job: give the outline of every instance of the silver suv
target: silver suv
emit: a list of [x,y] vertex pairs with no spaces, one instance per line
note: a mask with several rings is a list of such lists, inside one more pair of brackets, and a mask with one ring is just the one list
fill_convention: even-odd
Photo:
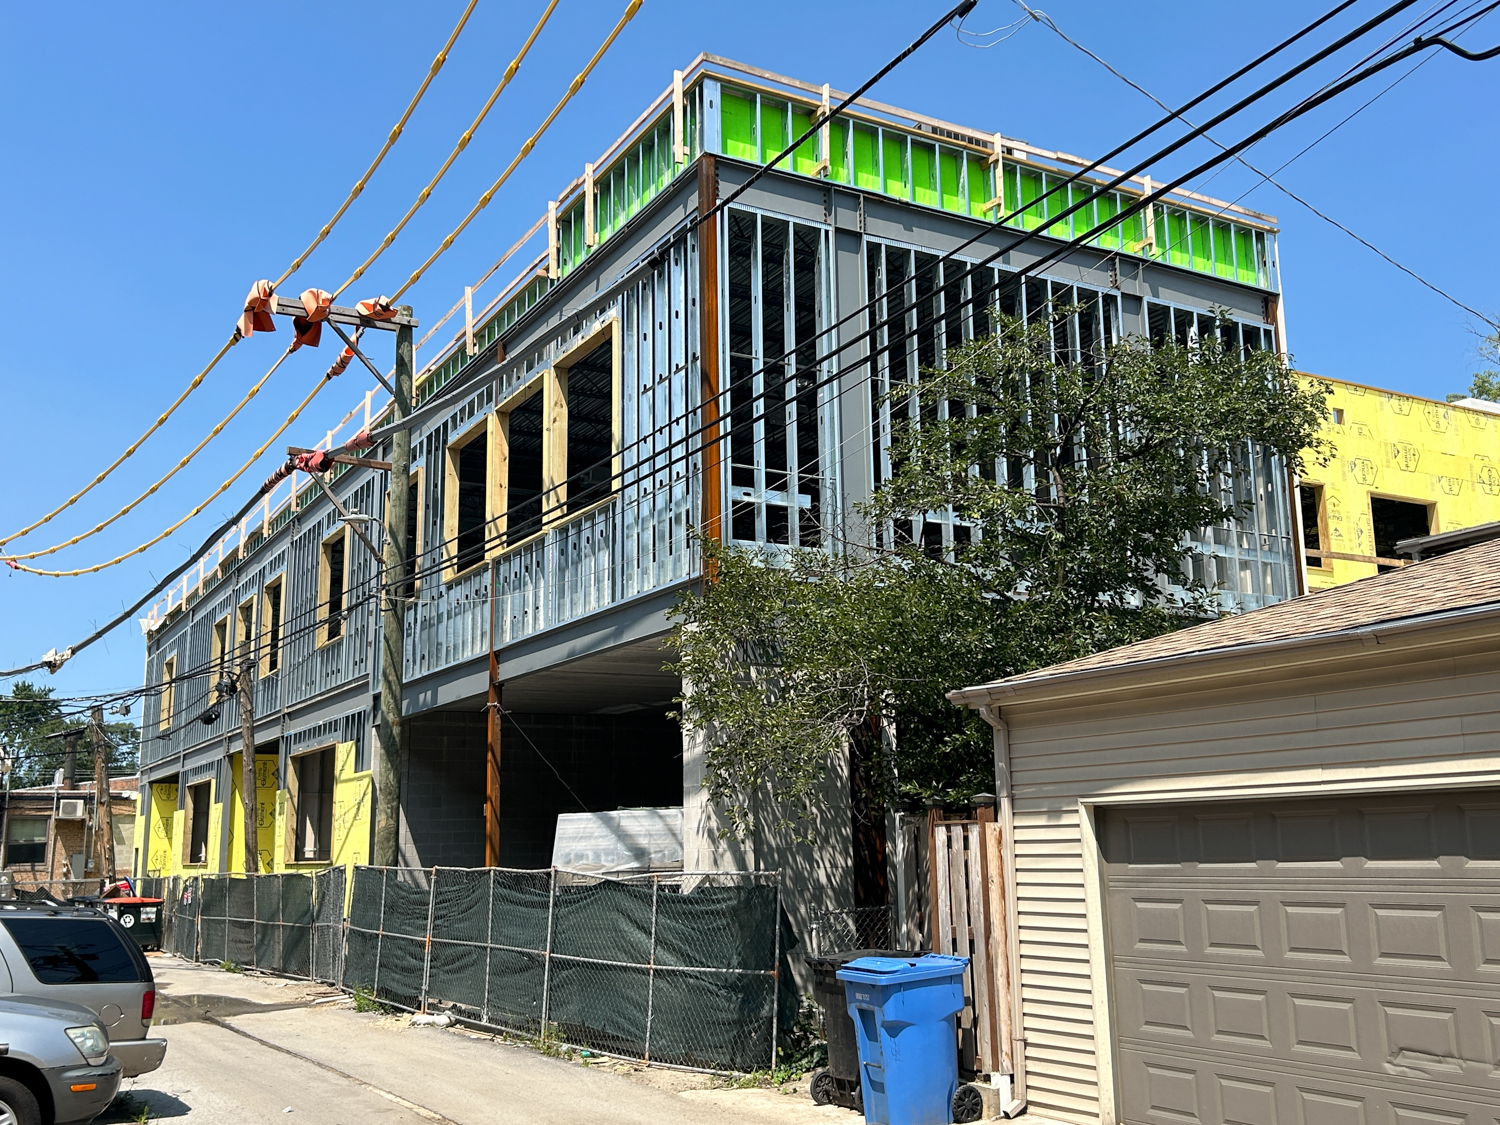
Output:
[[111,1057],[109,1039],[97,1017],[88,1009],[69,1003],[11,997],[0,1000],[0,1125],[71,1125],[91,1121],[109,1105],[119,1088],[122,1068],[118,1059]]
[[130,936],[116,921],[93,908],[19,903],[0,903],[0,993],[79,1005],[94,1013],[107,1030],[111,1053],[120,1061],[126,1078],[156,1070],[164,1058],[167,1040],[147,1037],[157,995],[150,967]]

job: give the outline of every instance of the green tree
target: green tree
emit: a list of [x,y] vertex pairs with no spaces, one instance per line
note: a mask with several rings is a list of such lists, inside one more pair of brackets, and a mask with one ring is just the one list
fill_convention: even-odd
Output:
[[[1473,374],[1468,393],[1450,393],[1445,397],[1449,403],[1465,398],[1471,398],[1500,403],[1500,372],[1492,366]],[[1480,359],[1487,364],[1500,366],[1500,330],[1481,338],[1479,349]]]
[[[1232,351],[1213,337],[1193,346],[1148,347],[1138,338],[1104,351],[1056,359],[1056,341],[1076,310],[1058,309],[1054,318],[1029,326],[1006,320],[997,334],[949,354],[949,366],[891,394],[894,476],[860,512],[866,529],[838,550],[769,554],[704,542],[712,580],[678,598],[673,641],[685,687],[678,715],[686,728],[706,731],[707,785],[738,831],[749,827],[754,793],[769,793],[784,824],[814,813],[831,760],[848,752],[857,787],[865,777],[875,796],[970,795],[993,787],[990,729],[975,714],[947,703],[946,690],[1024,672],[1201,621],[1217,612],[1213,592],[1190,578],[1188,534],[1244,515],[1249,458],[1276,455],[1297,472],[1308,449],[1323,457],[1326,385],[1300,382],[1273,353]],[[947,511],[964,533],[951,551],[932,546],[923,532],[931,513]]]
[[[65,755],[64,739],[52,737],[68,729],[87,726],[87,713],[66,712],[49,687],[39,687],[25,679],[12,683],[10,696],[0,696],[0,743],[9,746],[14,762],[11,784],[13,788],[51,784],[56,771],[64,766]],[[107,758],[109,772],[116,776],[134,772],[137,767],[139,732],[134,723],[114,721],[105,723],[105,731],[113,746]],[[86,732],[79,740],[76,769],[79,780],[92,780],[94,767],[92,740]]]

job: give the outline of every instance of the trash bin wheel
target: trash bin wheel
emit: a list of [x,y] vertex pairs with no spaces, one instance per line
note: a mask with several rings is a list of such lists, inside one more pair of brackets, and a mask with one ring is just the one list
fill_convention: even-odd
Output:
[[828,1069],[824,1068],[814,1072],[809,1083],[809,1094],[814,1104],[821,1105],[832,1104],[838,1092],[836,1081]]
[[952,1120],[959,1125],[963,1125],[980,1120],[983,1115],[983,1099],[979,1089],[969,1084],[959,1084],[954,1096],[952,1108]]

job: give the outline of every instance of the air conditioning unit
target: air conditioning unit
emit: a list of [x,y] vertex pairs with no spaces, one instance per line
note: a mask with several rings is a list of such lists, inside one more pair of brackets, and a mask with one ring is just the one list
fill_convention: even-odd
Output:
[[58,802],[58,819],[80,820],[85,818],[85,799],[63,799]]

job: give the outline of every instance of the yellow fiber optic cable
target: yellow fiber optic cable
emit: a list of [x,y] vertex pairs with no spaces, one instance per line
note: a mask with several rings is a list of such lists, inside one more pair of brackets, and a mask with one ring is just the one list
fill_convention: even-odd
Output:
[[535,133],[526,141],[511,162],[460,223],[389,300],[393,303],[409,290],[438,258],[449,249],[454,241],[489,203],[494,195],[519,165],[530,153],[535,144],[550,127],[562,110],[581,88],[589,75],[639,9],[643,0],[630,0],[625,12],[585,67],[572,82],[565,94]]
[[370,256],[355,270],[332,295],[336,298],[362,277],[368,268],[390,247],[413,216],[426,202],[435,188],[470,141],[503,91],[509,84],[555,9],[560,0],[551,0],[520,50],[504,72],[489,98],[436,173],[399,221]]
[[212,440],[217,436],[258,393],[269,379],[291,353],[293,349],[290,345],[276,361],[231,410],[189,453],[184,456],[164,475],[118,511],[90,529],[54,546],[26,553],[12,554],[0,554],[0,561],[8,562],[42,557],[74,545],[104,529],[126,515],[155,493],[184,467]]
[[325,374],[302,401],[278,428],[251,456],[247,461],[198,505],[170,526],[152,538],[129,551],[104,562],[92,566],[70,570],[51,570],[31,567],[23,563],[6,560],[6,564],[18,570],[35,575],[57,577],[70,577],[94,573],[123,562],[155,545],[175,532],[231,487],[295,421],[318,394],[332,380]]
[[[446,61],[448,54],[479,1],[471,0],[437,56],[402,116],[390,132],[384,145],[337,211],[309,245],[273,285],[274,290],[301,267],[361,193],[400,135],[431,82]],[[47,523],[70,507],[100,484],[139,449],[174,413],[240,339],[237,333],[230,337],[211,360],[191,381],[172,404],[151,425],[147,430],[104,470],[60,505],[31,524],[0,539],[0,547],[26,535]],[[18,556],[28,558],[51,551]],[[111,520],[95,529],[99,530]]]
[[22,537],[42,526],[70,507],[104,480],[127,459],[168,420],[185,399],[196,389],[238,340],[237,334],[229,339],[207,365],[200,371],[163,414],[111,464],[82,489],[75,493],[60,505],[31,524],[1,539],[0,546]]
[[399,120],[388,135],[386,142],[362,177],[354,186],[341,206],[304,251],[272,285],[273,290],[277,288],[300,268],[316,248],[328,235],[339,220],[360,194],[397,140],[431,82],[446,62],[448,54],[476,7],[478,0],[470,0],[454,29],[432,63],[427,74]]

